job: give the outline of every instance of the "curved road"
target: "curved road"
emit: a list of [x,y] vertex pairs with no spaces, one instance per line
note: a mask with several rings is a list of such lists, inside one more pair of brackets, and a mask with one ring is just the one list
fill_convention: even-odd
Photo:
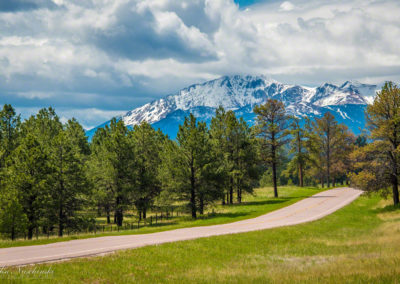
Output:
[[350,188],[339,188],[325,191],[304,199],[292,205],[255,218],[226,224],[209,226],[186,228],[156,233],[137,235],[114,236],[75,240],[44,245],[17,247],[0,249],[0,267],[23,265],[68,259],[71,258],[91,256],[124,249],[128,249],[151,245],[220,235],[253,231],[297,224],[317,220],[343,207],[359,197],[362,191]]

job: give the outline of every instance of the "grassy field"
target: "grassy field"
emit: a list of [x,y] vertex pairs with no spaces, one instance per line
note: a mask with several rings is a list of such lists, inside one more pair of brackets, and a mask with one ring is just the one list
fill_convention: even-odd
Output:
[[227,223],[255,217],[289,205],[321,191],[319,188],[302,188],[290,186],[279,188],[280,198],[273,198],[273,189],[268,187],[256,189],[254,195],[245,195],[242,204],[224,205],[216,205],[208,210],[204,216],[200,216],[196,221],[187,216],[174,217],[161,223],[150,226],[142,227],[139,229],[109,232],[104,233],[100,232],[88,234],[83,234],[68,236],[62,238],[56,237],[42,237],[38,239],[29,240],[18,240],[14,241],[6,240],[0,240],[0,248],[19,246],[34,245],[51,243],[76,239],[115,235],[138,234],[152,233],[162,231],[176,229],[186,227],[201,226]]
[[[397,247],[400,241],[400,210],[389,206],[390,202],[376,197],[361,197],[353,203],[318,221],[300,225],[247,233],[214,237],[147,247],[119,252],[107,256],[73,260],[66,262],[39,265],[23,268],[27,270],[34,269],[40,271],[50,270],[51,281],[59,283],[215,283],[368,283],[400,283],[400,253]],[[12,275],[18,275],[17,268],[6,270]],[[38,283],[43,280],[29,279],[29,283]]]

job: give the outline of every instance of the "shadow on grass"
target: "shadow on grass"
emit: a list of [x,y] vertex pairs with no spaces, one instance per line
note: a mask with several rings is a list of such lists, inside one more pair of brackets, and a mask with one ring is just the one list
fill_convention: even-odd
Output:
[[258,201],[253,201],[238,203],[224,205],[227,207],[233,207],[248,206],[252,205],[250,206],[257,205],[255,206],[266,205],[277,204],[285,202],[292,199],[298,198],[300,197],[278,197],[280,198],[266,200]]
[[[176,225],[180,222],[174,221],[170,221],[169,219],[169,222],[161,223],[157,223],[153,222],[152,225],[148,224],[147,223],[144,227],[162,227],[172,225]],[[143,225],[142,224],[140,228],[143,228]],[[133,230],[135,230],[134,228]]]
[[398,205],[388,205],[382,208],[378,208],[374,210],[374,212],[379,213],[392,212],[400,210],[400,204],[396,204]]

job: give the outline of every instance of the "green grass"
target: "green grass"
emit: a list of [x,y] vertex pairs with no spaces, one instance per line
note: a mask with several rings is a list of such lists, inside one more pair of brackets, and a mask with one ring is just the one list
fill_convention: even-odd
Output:
[[18,240],[14,241],[6,240],[0,240],[0,248],[19,246],[36,245],[45,244],[63,241],[104,236],[153,233],[157,232],[187,227],[212,225],[232,222],[255,217],[292,204],[304,198],[320,192],[322,189],[309,187],[302,188],[291,186],[279,187],[279,198],[273,198],[273,191],[270,187],[256,189],[254,195],[245,195],[242,204],[224,205],[216,205],[207,211],[215,213],[202,215],[196,221],[187,216],[174,217],[157,225],[142,227],[139,229],[109,232],[93,234],[83,234],[61,237],[49,237],[51,238],[42,237],[38,239],[28,240]]
[[[375,197],[361,197],[353,203],[318,221],[300,225],[246,233],[213,237],[146,247],[118,252],[106,256],[81,259],[58,263],[38,265],[23,269],[52,270],[52,282],[63,283],[246,283],[400,283],[400,252],[397,247],[400,242],[400,211],[389,205],[390,201]],[[11,275],[18,273],[17,268],[7,269]],[[31,279],[29,283],[41,282]]]

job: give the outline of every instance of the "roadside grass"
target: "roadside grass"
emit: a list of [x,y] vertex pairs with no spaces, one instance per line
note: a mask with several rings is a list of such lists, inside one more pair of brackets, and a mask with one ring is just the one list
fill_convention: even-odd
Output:
[[[400,283],[400,253],[398,246],[400,239],[400,211],[389,205],[390,201],[384,200],[377,196],[368,197],[362,196],[351,204],[320,220],[300,225],[246,233],[221,236],[171,243],[117,252],[106,256],[79,259],[58,263],[36,265],[23,269],[52,270],[50,281],[60,283],[224,283],[228,282],[237,283]],[[12,275],[18,274],[18,268],[6,269]],[[37,283],[43,280],[22,279],[22,282]]]
[[52,243],[71,240],[107,236],[153,233],[163,231],[187,227],[202,226],[228,223],[250,218],[253,218],[289,205],[309,196],[313,195],[327,188],[323,189],[312,187],[306,187],[302,188],[293,186],[284,186],[279,188],[279,198],[273,198],[273,189],[269,187],[255,189],[253,195],[245,194],[241,204],[224,205],[215,205],[207,209],[204,215],[195,220],[186,215],[174,216],[168,220],[164,220],[160,223],[149,226],[125,230],[109,232],[85,233],[61,237],[48,237],[42,236],[37,239],[29,240],[20,239],[13,241],[4,239],[0,241],[0,248],[20,246],[37,245]]

